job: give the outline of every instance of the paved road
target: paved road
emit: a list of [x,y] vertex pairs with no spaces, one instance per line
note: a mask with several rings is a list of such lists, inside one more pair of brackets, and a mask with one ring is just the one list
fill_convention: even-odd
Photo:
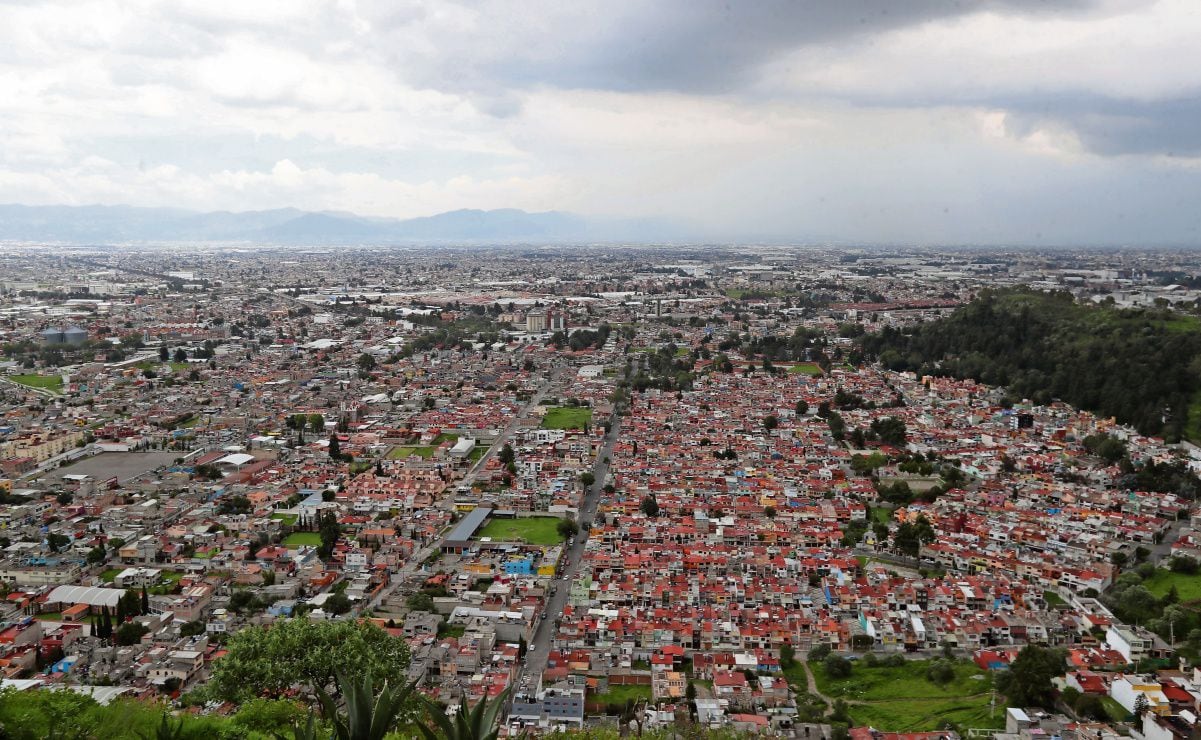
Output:
[[[546,667],[549,653],[558,622],[562,616],[570,595],[570,586],[580,568],[587,540],[587,532],[582,530],[576,537],[574,545],[565,552],[560,575],[551,582],[557,587],[556,594],[548,599],[545,610],[546,617],[538,623],[521,671],[515,684],[520,687],[524,678],[529,677],[531,687],[535,685],[537,678]],[[604,438],[597,453],[594,471],[595,481],[585,494],[579,513],[579,522],[594,522],[610,465],[606,460],[610,459],[619,434],[620,418],[615,413],[610,419],[610,429]]]

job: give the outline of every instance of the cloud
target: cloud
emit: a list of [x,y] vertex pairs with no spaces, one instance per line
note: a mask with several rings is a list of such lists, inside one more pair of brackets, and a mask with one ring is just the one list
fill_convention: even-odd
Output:
[[1034,240],[1144,235],[1159,240],[1196,239],[1195,208],[1179,203],[1201,191],[1201,7],[1192,0],[799,1],[617,0],[605,3],[340,0],[49,1],[0,4],[0,200],[75,203],[96,202],[234,209],[288,206],[394,216],[420,215],[459,207],[561,209],[616,216],[668,216],[697,224],[715,238],[757,233],[911,240]]

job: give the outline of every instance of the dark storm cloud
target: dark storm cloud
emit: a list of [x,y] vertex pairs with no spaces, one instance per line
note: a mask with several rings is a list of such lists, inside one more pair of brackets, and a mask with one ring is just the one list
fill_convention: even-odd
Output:
[[805,45],[874,34],[934,20],[985,10],[1022,14],[1071,14],[1089,10],[1101,4],[1095,0],[981,0],[976,2],[945,0],[831,0],[723,2],[719,0],[673,0],[669,2],[641,3],[623,8],[619,22],[606,23],[603,28],[589,28],[587,23],[563,31],[569,36],[565,52],[555,65],[546,66],[536,53],[518,53],[498,66],[500,73],[511,81],[626,91],[672,91],[690,93],[719,93],[739,90],[760,66],[778,55]]
[[1157,101],[1135,101],[1088,97],[1064,97],[1037,101],[1013,101],[1008,106],[1010,112],[1008,123],[1016,134],[1023,135],[1040,128],[1058,126],[1072,131],[1088,151],[1107,156],[1133,154],[1193,157],[1201,155],[1201,96]]

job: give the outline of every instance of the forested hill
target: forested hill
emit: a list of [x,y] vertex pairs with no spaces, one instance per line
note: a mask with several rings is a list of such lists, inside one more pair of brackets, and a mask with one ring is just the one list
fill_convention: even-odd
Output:
[[948,317],[903,330],[889,329],[860,339],[865,356],[877,358],[890,369],[974,379],[1008,388],[1013,394],[1042,404],[1055,398],[1136,427],[1143,434],[1163,435],[1170,442],[1182,437],[1201,442],[1201,320],[1180,313],[1077,304],[1069,294],[1014,290],[988,291]]

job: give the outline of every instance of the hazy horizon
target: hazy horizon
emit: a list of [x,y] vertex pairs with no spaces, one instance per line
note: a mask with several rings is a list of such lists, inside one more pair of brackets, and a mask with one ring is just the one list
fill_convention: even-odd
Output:
[[658,219],[705,240],[780,239],[878,244],[1201,245],[1201,26],[1201,6],[1182,0],[1016,0],[804,3],[622,2],[601,4],[412,2],[148,2],[127,6],[88,1],[0,3],[0,204],[104,205],[242,212],[284,208],[406,220],[464,209],[570,212],[595,221]]

